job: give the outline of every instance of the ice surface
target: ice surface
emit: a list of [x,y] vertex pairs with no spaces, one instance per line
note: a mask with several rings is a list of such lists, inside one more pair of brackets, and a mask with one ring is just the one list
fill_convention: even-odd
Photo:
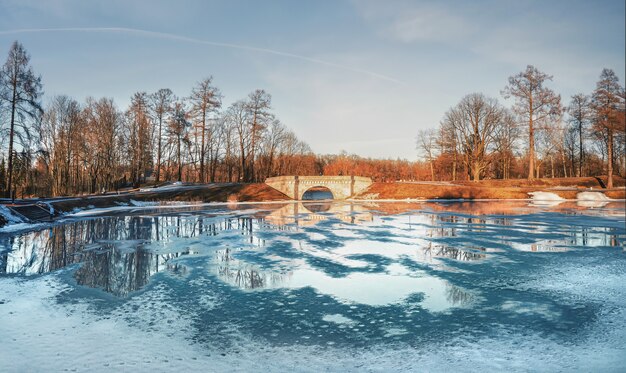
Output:
[[131,199],[130,202],[130,204],[136,207],[155,206],[159,205],[159,202],[151,201],[139,201]]
[[3,205],[0,205],[0,215],[2,215],[7,222],[11,224],[22,223],[23,221],[21,218],[13,214],[13,213],[10,209]]
[[[297,221],[278,205],[241,211],[220,209],[158,208],[148,214],[125,214],[69,220],[41,230],[0,234],[0,342],[2,371],[250,371],[466,371],[619,371],[626,363],[626,272],[624,210],[620,207],[584,209],[572,207],[570,211],[528,207],[518,215],[474,214],[452,210],[438,211],[443,205],[414,206],[404,214],[387,214],[358,206],[354,215],[346,214],[345,205],[336,206],[335,213],[300,212]],[[475,203],[476,212],[487,205]]]

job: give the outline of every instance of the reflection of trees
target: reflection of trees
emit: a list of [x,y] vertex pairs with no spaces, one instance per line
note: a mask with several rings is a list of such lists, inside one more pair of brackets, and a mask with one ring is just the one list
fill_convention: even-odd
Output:
[[447,301],[453,305],[457,306],[461,306],[468,305],[473,299],[472,294],[459,287],[446,283],[446,297]]
[[[174,264],[167,264],[169,260],[188,253],[189,249],[183,246],[167,245],[174,238],[186,238],[217,235],[220,231],[237,229],[252,243],[257,239],[260,246],[264,241],[255,237],[255,228],[264,223],[262,218],[244,217],[232,217],[220,218],[201,216],[166,216],[155,217],[123,216],[101,218],[71,222],[40,231],[28,233],[8,238],[6,246],[13,249],[8,252],[4,252],[0,258],[1,272],[8,273],[35,274],[53,271],[75,263],[82,263],[81,267],[74,273],[78,284],[100,288],[115,295],[123,296],[144,286],[149,280],[150,276],[166,267],[177,272],[183,271],[181,266]],[[240,272],[240,283],[255,287],[262,286],[267,281],[266,276],[249,270]],[[164,249],[174,250],[170,253],[157,254],[145,248],[146,243],[160,241],[164,243]]]
[[263,271],[256,267],[238,260],[233,257],[229,248],[225,250],[221,250],[216,253],[216,257],[219,264],[217,269],[219,277],[226,282],[245,290],[268,288],[284,282],[284,275],[279,273]]
[[[486,256],[484,253],[480,253],[469,250],[465,250],[458,248],[449,246],[441,245],[434,245],[433,243],[429,243],[426,247],[423,248],[424,254],[433,257],[439,257],[448,258],[460,261],[473,261],[480,260],[486,258]],[[476,250],[485,251],[485,248],[472,248]]]
[[79,284],[91,287],[98,288],[118,296],[125,296],[130,292],[137,290],[147,284],[151,275],[158,272],[160,268],[164,267],[167,260],[180,256],[181,254],[156,255],[139,247],[131,252],[125,252],[116,248],[112,245],[106,245],[101,250],[84,252],[81,258],[84,264],[76,271],[75,278]]

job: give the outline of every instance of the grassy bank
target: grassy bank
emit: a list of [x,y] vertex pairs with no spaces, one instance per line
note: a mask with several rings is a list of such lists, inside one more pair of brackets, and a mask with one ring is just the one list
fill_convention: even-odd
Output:
[[545,191],[554,193],[565,199],[576,199],[577,193],[591,189],[603,192],[607,197],[615,199],[626,199],[625,179],[618,177],[614,177],[614,189],[601,188],[606,184],[606,177],[602,178],[586,177],[588,178],[562,178],[527,180],[522,179],[508,180],[484,180],[476,182],[465,181],[451,182],[407,182],[375,183],[365,191],[359,194],[356,198],[361,199],[485,199],[525,199],[529,197],[528,192]]

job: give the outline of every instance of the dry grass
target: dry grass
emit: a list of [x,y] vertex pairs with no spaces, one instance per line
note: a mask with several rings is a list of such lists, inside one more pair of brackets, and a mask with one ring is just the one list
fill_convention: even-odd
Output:
[[376,195],[378,199],[527,199],[529,192],[540,191],[549,191],[567,199],[575,199],[578,192],[592,188],[604,192],[609,198],[620,199],[626,199],[626,191],[623,187],[624,179],[616,177],[613,183],[622,188],[602,189],[599,182],[594,178],[575,178],[523,180],[485,180],[477,182],[431,183],[376,183],[358,196]]
[[267,201],[290,200],[287,196],[263,183],[252,184],[230,183],[226,184],[215,184],[197,185],[169,190],[168,189],[143,192],[133,192],[117,195],[92,196],[80,197],[52,202],[56,210],[67,212],[77,208],[83,208],[88,207],[99,208],[115,206],[119,204],[128,204],[130,200],[143,201],[186,201],[209,202],[236,202]]

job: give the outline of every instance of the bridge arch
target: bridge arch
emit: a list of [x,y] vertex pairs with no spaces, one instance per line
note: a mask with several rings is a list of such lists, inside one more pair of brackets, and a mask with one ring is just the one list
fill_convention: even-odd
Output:
[[301,200],[306,201],[311,201],[329,199],[335,199],[331,189],[325,186],[313,186],[304,191],[302,195]]
[[365,190],[372,184],[372,180],[366,177],[352,176],[281,176],[266,179],[266,184],[283,193],[293,199],[298,200],[302,200],[306,191],[315,187],[323,187],[328,189],[332,194],[334,199],[340,200],[349,198]]

